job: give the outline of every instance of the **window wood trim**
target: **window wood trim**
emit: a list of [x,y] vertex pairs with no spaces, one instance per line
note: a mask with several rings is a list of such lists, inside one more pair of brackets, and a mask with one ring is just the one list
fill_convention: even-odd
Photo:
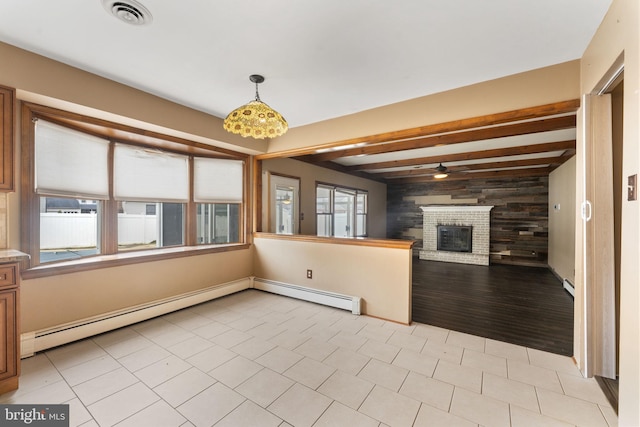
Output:
[[0,190],[10,192],[14,191],[14,117],[15,89],[2,86],[0,86],[0,148],[2,156],[0,158],[0,164],[2,167],[2,172],[0,172]]
[[[30,269],[23,272],[25,278],[41,277],[52,274],[65,274],[71,272],[166,259],[248,248],[249,204],[247,184],[250,176],[250,155],[141,129],[22,101],[21,106],[21,249],[31,255],[29,265]],[[105,218],[101,223],[101,247],[106,253],[79,259],[40,265],[39,232],[40,228],[39,207],[39,197],[34,191],[34,171],[35,141],[34,122],[38,119],[43,119],[85,133],[119,142],[190,156],[238,160],[244,162],[243,177],[243,199],[240,210],[239,233],[241,242],[224,245],[197,245],[195,228],[196,218],[196,204],[192,201],[193,185],[193,171],[190,167],[190,201],[185,204],[185,229],[183,246],[152,249],[129,253],[118,252],[117,231],[117,203],[113,198],[113,144],[110,145],[109,160],[109,192],[110,200],[103,202],[103,214]]]

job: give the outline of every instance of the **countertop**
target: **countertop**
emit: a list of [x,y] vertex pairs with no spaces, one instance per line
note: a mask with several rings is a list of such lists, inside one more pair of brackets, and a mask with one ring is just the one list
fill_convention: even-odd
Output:
[[31,255],[12,249],[0,249],[0,263],[4,263],[19,262],[29,259]]

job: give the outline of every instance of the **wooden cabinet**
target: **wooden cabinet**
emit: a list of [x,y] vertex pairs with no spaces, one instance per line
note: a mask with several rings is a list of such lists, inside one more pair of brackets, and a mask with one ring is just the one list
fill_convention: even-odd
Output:
[[0,168],[0,191],[14,191],[14,158],[13,129],[14,117],[13,110],[14,106],[15,90],[11,88],[0,86]]
[[13,390],[18,389],[18,377],[20,372],[19,331],[19,267],[19,263],[10,263],[6,264],[0,264],[0,394]]

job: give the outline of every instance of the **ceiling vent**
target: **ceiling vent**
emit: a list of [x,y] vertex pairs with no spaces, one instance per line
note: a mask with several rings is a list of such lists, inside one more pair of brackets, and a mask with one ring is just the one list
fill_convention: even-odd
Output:
[[138,2],[134,0],[121,1],[115,0],[102,0],[103,5],[106,10],[118,19],[128,24],[141,26],[142,25],[147,25],[151,23],[153,19],[151,14],[148,9]]

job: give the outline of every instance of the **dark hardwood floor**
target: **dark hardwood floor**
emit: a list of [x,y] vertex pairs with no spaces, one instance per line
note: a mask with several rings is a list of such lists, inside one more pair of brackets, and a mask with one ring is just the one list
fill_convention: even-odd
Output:
[[412,308],[414,321],[479,336],[568,356],[573,356],[573,298],[564,289],[560,281],[547,268],[504,265],[481,266],[420,260],[414,257],[413,268],[413,289]]

